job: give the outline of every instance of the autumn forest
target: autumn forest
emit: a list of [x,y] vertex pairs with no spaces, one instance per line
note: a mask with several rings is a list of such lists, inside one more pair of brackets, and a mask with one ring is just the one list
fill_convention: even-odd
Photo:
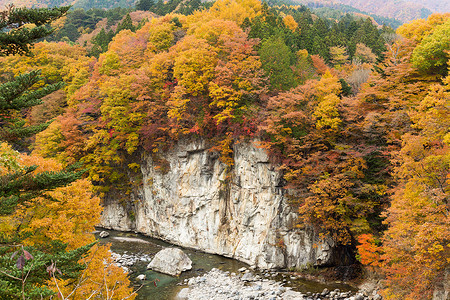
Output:
[[253,143],[267,152],[272,162],[283,175],[283,187],[298,215],[297,227],[312,226],[324,237],[331,237],[336,244],[348,250],[364,271],[361,276],[373,276],[382,280],[382,294],[385,299],[432,299],[434,290],[449,278],[450,266],[450,64],[450,13],[436,14],[404,24],[396,29],[376,23],[373,18],[347,14],[336,20],[319,16],[306,6],[268,5],[257,0],[218,0],[214,3],[186,2],[170,8],[170,2],[153,4],[140,0],[135,11],[120,8],[83,10],[66,7],[28,10],[7,6],[0,17],[0,299],[39,299],[43,298],[86,299],[93,295],[101,295],[99,299],[134,299],[135,295],[126,274],[111,262],[107,246],[96,244],[92,232],[100,217],[102,198],[112,194],[125,200],[141,180],[139,173],[143,153],[150,155],[162,173],[171,168],[163,154],[180,141],[203,139],[229,171],[234,163],[233,146],[240,143]]

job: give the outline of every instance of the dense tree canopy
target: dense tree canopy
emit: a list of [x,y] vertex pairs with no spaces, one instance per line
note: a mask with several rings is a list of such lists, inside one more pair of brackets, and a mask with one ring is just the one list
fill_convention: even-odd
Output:
[[[67,255],[85,245],[77,244],[77,237],[83,236],[90,243],[83,221],[95,222],[95,216],[84,209],[88,206],[98,209],[99,197],[111,192],[127,201],[134,184],[140,184],[140,155],[150,155],[161,173],[170,169],[163,153],[182,140],[203,139],[222,162],[226,175],[223,185],[229,184],[234,160],[233,146],[240,142],[253,142],[265,149],[283,176],[281,184],[299,217],[296,227],[313,227],[324,238],[332,238],[337,246],[357,252],[356,257],[383,277],[384,296],[388,299],[428,299],[449,268],[449,127],[449,18],[449,14],[436,15],[401,26],[396,33],[386,27],[379,28],[369,19],[345,15],[338,21],[321,18],[304,6],[282,6],[275,8],[255,0],[220,0],[203,10],[185,6],[185,14],[167,13],[183,6],[178,1],[158,2],[139,1],[137,6],[164,15],[158,18],[148,12],[74,10],[56,35],[69,33],[71,23],[81,45],[41,42],[26,56],[1,57],[0,115],[2,140],[17,140],[46,128],[36,135],[31,156],[24,156],[2,143],[0,155],[4,178],[23,178],[20,184],[39,194],[22,193],[23,199],[17,197],[18,184],[4,193],[5,215],[11,225],[3,232],[19,232],[23,246],[34,247],[41,241],[53,241],[64,226],[78,229],[64,235],[66,247],[58,253]],[[78,161],[85,163],[87,179],[58,181],[49,189],[39,189],[39,171],[30,161],[48,168],[45,179],[49,181],[66,166]],[[102,276],[99,264],[85,266],[92,276]],[[64,293],[74,288],[65,276],[59,279]],[[81,297],[100,287],[87,284],[79,290]],[[103,258],[107,256],[105,248],[96,248],[89,255]],[[76,203],[82,206],[77,216],[71,215]],[[41,107],[36,106],[40,97],[49,94]],[[47,198],[64,198],[59,205]],[[12,228],[21,219],[26,227]],[[45,106],[58,108],[44,114]],[[125,282],[124,276],[117,275],[117,280]],[[125,285],[122,295],[130,292]]]
[[[434,15],[421,23],[420,32],[426,27],[426,33],[417,35],[417,22],[405,25],[398,30],[406,39],[396,41],[387,55],[385,62],[380,66],[379,73],[372,77],[361,95],[366,108],[372,107],[373,111],[370,126],[383,134],[391,151],[395,183],[391,189],[391,204],[384,214],[388,228],[381,236],[381,245],[374,244],[375,239],[363,241],[361,248],[372,249],[367,252],[363,251],[363,262],[380,267],[386,277],[384,296],[388,299],[431,299],[434,287],[442,282],[449,265],[449,239],[450,235],[448,198],[450,190],[448,176],[450,168],[449,161],[449,110],[448,77],[441,76],[447,72],[449,60],[442,54],[449,49],[445,38],[430,48],[430,43],[436,43],[436,37],[441,36],[448,21],[448,16]],[[441,70],[436,66],[445,66]]]
[[[7,11],[1,12],[0,37],[0,55],[17,55],[2,58],[2,72],[0,88],[0,236],[0,299],[43,299],[58,294],[65,299],[65,295],[71,294],[75,297],[87,298],[94,294],[105,295],[111,290],[115,290],[117,300],[126,296],[134,297],[128,287],[129,282],[124,273],[105,258],[108,253],[108,247],[93,247],[94,238],[92,234],[93,226],[98,222],[101,210],[100,199],[93,194],[93,186],[88,180],[80,178],[84,171],[75,166],[63,166],[54,160],[44,159],[40,156],[21,154],[12,148],[27,150],[28,144],[24,140],[49,126],[49,122],[43,123],[34,120],[35,125],[27,125],[27,111],[43,102],[42,98],[62,88],[60,80],[64,78],[70,81],[76,77],[75,86],[82,80],[76,70],[70,69],[77,64],[73,62],[82,52],[64,53],[65,45],[53,45],[43,51],[41,46],[37,52],[38,60],[29,49],[36,40],[49,34],[52,30],[44,26],[63,15],[69,8],[51,9],[16,9],[10,6]],[[88,277],[90,281],[98,279],[99,284],[89,285],[84,282]],[[44,71],[31,69],[43,66]],[[71,67],[66,64],[69,60],[73,63]],[[27,54],[27,58],[18,54]],[[121,288],[115,288],[119,283]]]

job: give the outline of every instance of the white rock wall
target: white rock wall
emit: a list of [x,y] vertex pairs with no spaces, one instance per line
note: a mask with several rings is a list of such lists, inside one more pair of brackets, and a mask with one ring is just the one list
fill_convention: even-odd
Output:
[[299,230],[295,228],[296,215],[285,200],[283,188],[278,186],[281,180],[280,175],[269,162],[265,151],[252,145],[242,143],[234,146],[235,160],[231,183],[226,184],[226,167],[218,161],[217,155],[208,151],[202,142],[195,143],[181,143],[163,157],[170,163],[170,170],[165,174],[155,168],[152,160],[149,156],[142,167],[143,181],[142,188],[126,207],[113,199],[106,201],[101,223],[103,227],[120,230],[132,230],[182,246],[189,247],[234,258],[262,268],[278,268],[303,267],[309,264],[318,265],[330,263],[332,256],[332,242],[319,240],[312,230]]

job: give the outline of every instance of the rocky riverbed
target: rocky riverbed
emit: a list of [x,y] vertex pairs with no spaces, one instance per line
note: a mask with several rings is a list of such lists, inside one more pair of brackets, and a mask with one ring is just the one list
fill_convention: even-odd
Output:
[[139,262],[149,262],[151,261],[151,257],[149,255],[145,254],[130,254],[126,253],[122,254],[116,253],[111,251],[111,256],[115,264],[123,269],[126,273],[131,273],[130,267],[134,265]]
[[[367,299],[376,300],[380,299],[378,295],[372,293],[375,286],[366,289],[365,295],[358,295],[357,289],[346,284],[329,282],[325,283],[306,279],[294,273],[269,270],[262,271],[235,260],[190,249],[182,249],[192,261],[192,270],[186,271],[175,277],[163,274],[147,269],[148,264],[158,252],[165,248],[174,246],[167,243],[137,234],[126,232],[109,231],[106,237],[100,239],[100,243],[111,243],[112,256],[116,263],[127,271],[134,287],[139,290],[137,300],[168,300],[175,299],[180,291],[184,289],[184,299],[320,299]],[[228,291],[239,292],[234,297],[226,298],[232,294]]]
[[378,300],[382,297],[375,293],[369,296],[360,292],[354,293],[351,291],[341,291],[338,289],[331,291],[325,288],[322,292],[318,293],[307,292],[303,293],[292,290],[292,288],[283,286],[283,283],[268,279],[254,274],[248,270],[239,269],[245,273],[241,274],[232,273],[214,268],[211,271],[203,275],[184,280],[184,282],[187,286],[178,293],[177,299],[182,300],[259,300],[307,300],[330,299],[353,300]]

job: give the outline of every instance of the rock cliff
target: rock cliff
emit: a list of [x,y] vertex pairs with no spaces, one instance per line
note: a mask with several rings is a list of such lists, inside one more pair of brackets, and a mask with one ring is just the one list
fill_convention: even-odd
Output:
[[245,143],[234,145],[234,163],[230,180],[226,181],[226,169],[215,153],[208,151],[203,141],[180,143],[164,155],[168,168],[164,170],[156,167],[150,156],[146,157],[141,167],[143,182],[140,188],[133,193],[133,197],[124,205],[123,201],[111,198],[105,201],[101,224],[105,228],[127,231],[132,230],[182,246],[231,257],[261,268],[300,268],[310,265],[318,265],[331,264],[333,257],[333,243],[329,240],[321,241],[318,236],[312,229],[300,230],[295,225],[297,217],[284,195],[285,191],[281,186],[282,179],[279,173],[269,162],[268,157],[264,150]]

